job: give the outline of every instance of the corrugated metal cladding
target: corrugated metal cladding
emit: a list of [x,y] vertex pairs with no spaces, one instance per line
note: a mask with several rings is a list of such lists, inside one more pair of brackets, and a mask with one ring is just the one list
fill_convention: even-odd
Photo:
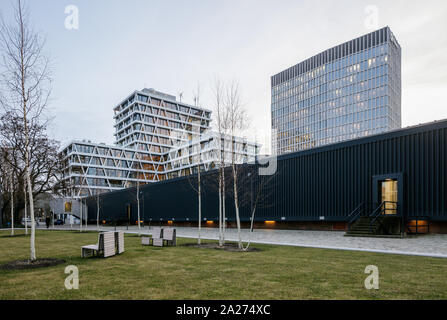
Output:
[[[349,214],[362,202],[376,202],[373,182],[378,175],[382,178],[400,176],[402,185],[400,208],[408,218],[417,217],[426,217],[432,220],[447,221],[447,120],[432,123],[290,154],[284,155],[278,158],[277,171],[273,177],[261,177],[257,174],[257,165],[247,165],[241,168],[240,182],[241,196],[241,218],[244,222],[249,220],[251,209],[259,187],[263,183],[260,199],[256,213],[255,220],[318,221],[324,217],[324,221],[346,221]],[[179,221],[197,221],[198,212],[197,195],[191,186],[196,177],[185,177],[147,185],[141,188],[141,217],[146,221],[172,220]],[[127,206],[131,207],[131,221],[135,222],[137,218],[136,201],[135,188],[100,195],[100,218],[108,221],[127,220]],[[203,217],[214,221],[218,219],[218,202],[215,172],[202,174],[204,192],[202,202]],[[227,215],[230,221],[235,221],[231,181],[227,181],[228,194],[226,203]],[[92,197],[88,199],[90,221],[96,219],[96,199]]]

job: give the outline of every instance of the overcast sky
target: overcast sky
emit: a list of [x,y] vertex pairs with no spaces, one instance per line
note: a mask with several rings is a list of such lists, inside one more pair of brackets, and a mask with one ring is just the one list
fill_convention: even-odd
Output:
[[[53,92],[50,112],[56,116],[49,134],[65,143],[72,139],[89,139],[95,142],[113,143],[113,107],[134,90],[149,87],[175,95],[184,92],[183,101],[191,103],[194,88],[198,81],[203,91],[202,104],[210,109],[211,84],[215,75],[225,79],[236,79],[240,82],[243,99],[251,118],[251,128],[248,134],[264,143],[270,132],[270,76],[326,49],[371,31],[371,11],[366,12],[368,5],[378,9],[378,27],[389,25],[402,47],[402,110],[403,126],[412,125],[447,118],[447,36],[447,0],[408,1],[358,1],[240,0],[118,1],[112,0],[41,0],[28,2],[34,27],[46,35],[46,51],[50,54],[53,64]],[[65,7],[75,4],[79,10],[79,30],[65,29]],[[7,19],[11,15],[10,0],[1,0],[0,11]]]

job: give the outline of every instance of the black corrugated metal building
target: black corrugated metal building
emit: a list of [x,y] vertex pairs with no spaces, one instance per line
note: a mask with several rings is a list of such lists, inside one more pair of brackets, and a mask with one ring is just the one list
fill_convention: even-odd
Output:
[[[249,222],[259,185],[264,181],[255,217],[258,226],[267,226],[320,229],[345,229],[350,213],[362,203],[380,204],[384,200],[395,199],[398,211],[408,222],[417,219],[428,221],[432,232],[445,232],[447,223],[447,120],[435,122],[285,155],[278,157],[276,174],[267,179],[256,174],[258,165],[245,165],[240,169],[241,221]],[[197,221],[197,195],[191,185],[197,179],[193,176],[164,181],[140,187],[141,220],[155,224],[162,223],[178,224]],[[134,224],[137,220],[136,189],[132,188],[100,195],[100,219],[109,222],[130,222]],[[202,215],[210,226],[218,219],[218,196],[215,172],[203,173]],[[226,205],[228,223],[234,222],[235,217],[231,186],[228,190]],[[96,197],[87,198],[89,220],[96,220]]]

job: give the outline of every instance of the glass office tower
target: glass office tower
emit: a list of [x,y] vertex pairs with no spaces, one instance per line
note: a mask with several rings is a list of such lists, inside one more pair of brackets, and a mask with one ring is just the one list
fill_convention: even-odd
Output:
[[279,73],[271,77],[272,138],[276,139],[275,143],[278,155],[298,151],[396,129],[401,128],[401,48],[388,26],[327,50]]

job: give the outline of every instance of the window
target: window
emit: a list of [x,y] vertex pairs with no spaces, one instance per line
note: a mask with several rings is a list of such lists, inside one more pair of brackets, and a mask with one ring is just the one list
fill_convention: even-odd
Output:
[[72,210],[72,202],[68,201],[64,203],[64,211],[67,212],[71,212]]

